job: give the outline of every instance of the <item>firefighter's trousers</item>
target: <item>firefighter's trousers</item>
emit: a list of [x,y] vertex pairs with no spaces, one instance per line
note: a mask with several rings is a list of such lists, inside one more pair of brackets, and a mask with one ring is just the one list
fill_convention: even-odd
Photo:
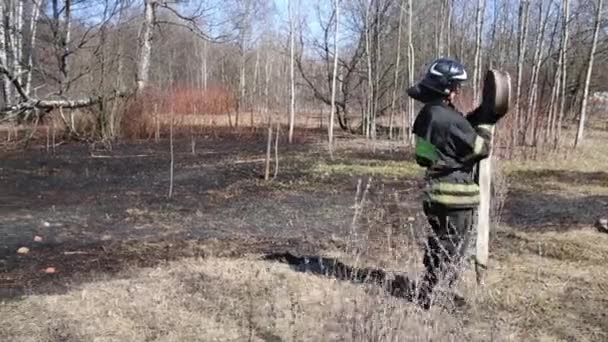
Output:
[[475,208],[457,209],[452,209],[440,204],[436,204],[429,202],[424,202],[424,211],[431,226],[432,231],[427,240],[424,259],[424,263],[426,271],[421,283],[421,291],[423,295],[429,296],[439,281],[446,280],[449,287],[457,280],[459,273],[463,266],[464,259],[474,222]]

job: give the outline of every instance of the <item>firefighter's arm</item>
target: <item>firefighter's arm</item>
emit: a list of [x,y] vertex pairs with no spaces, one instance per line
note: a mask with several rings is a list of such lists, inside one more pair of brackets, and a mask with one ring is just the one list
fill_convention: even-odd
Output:
[[475,163],[483,159],[488,157],[490,152],[492,135],[491,130],[491,125],[485,124],[478,124],[473,126],[467,121],[463,121],[461,124],[452,126],[452,135],[454,138],[454,142],[460,161],[464,163]]
[[487,109],[483,109],[481,105],[474,110],[466,115],[465,116],[468,122],[474,127],[481,125],[493,125],[497,123],[500,118],[494,111],[488,111]]

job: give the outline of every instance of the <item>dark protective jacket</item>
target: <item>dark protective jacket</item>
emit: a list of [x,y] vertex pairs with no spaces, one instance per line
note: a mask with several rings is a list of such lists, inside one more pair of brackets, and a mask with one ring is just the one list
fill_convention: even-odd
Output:
[[479,203],[479,188],[474,179],[475,166],[482,159],[489,155],[491,140],[491,126],[479,124],[480,108],[466,116],[456,110],[454,106],[440,99],[426,103],[416,118],[413,129],[416,139],[416,145],[415,150],[417,163],[427,169],[425,178],[427,183],[425,193],[427,201],[443,205],[449,208],[469,208],[476,207]]

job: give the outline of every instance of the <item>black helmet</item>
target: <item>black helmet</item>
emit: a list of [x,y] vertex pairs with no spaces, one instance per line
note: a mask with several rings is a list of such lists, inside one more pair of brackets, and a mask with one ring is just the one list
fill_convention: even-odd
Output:
[[445,96],[449,95],[451,91],[455,89],[468,79],[467,72],[462,64],[455,60],[447,58],[440,58],[431,63],[422,81],[418,84],[408,90],[408,94],[415,98],[419,98],[423,94],[427,97],[432,95],[428,94],[428,90],[431,90],[435,96]]

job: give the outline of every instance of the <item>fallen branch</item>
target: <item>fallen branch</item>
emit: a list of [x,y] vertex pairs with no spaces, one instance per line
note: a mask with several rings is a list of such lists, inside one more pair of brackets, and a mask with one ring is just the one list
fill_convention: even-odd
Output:
[[91,154],[90,156],[91,158],[106,159],[110,159],[129,158],[137,158],[150,157],[150,155],[143,154],[137,155],[123,155],[117,156],[103,155],[99,155]]
[[114,95],[109,97],[99,96],[94,96],[76,99],[63,98],[51,99],[38,99],[28,95],[17,78],[0,62],[0,75],[5,75],[10,81],[21,97],[22,101],[16,104],[6,106],[0,110],[0,123],[14,119],[27,112],[35,110],[44,111],[48,111],[59,108],[74,109],[88,107],[99,103],[105,98],[111,100],[129,96],[130,92],[121,91],[117,91]]
[[244,160],[238,160],[233,163],[233,164],[237,164],[254,163],[265,162],[266,160],[266,158],[261,158],[263,159]]

